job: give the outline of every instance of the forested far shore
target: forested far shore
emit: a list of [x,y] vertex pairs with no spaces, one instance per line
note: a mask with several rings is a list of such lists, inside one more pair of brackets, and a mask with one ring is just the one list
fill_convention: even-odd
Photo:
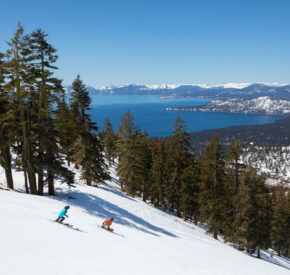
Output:
[[245,145],[268,146],[286,146],[290,145],[290,116],[280,120],[277,120],[273,123],[253,125],[249,125],[231,126],[224,128],[209,130],[205,130],[198,132],[194,132],[190,133],[190,141],[192,149],[196,152],[202,151],[205,147],[208,142],[212,139],[213,134],[217,134],[221,139],[224,144],[228,144],[235,140],[239,139],[244,141]]

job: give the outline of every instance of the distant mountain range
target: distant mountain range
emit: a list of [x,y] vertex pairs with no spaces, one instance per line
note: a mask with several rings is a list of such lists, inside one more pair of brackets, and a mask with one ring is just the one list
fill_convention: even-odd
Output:
[[257,114],[280,115],[290,115],[290,101],[286,100],[278,99],[267,96],[250,99],[245,99],[235,98],[220,100],[222,99],[216,99],[204,105],[198,106],[189,106],[183,107],[165,108],[166,111],[180,111],[203,112],[223,112],[236,113]]
[[[265,96],[282,99],[290,100],[290,85],[260,83],[256,84],[244,83],[239,84],[233,83],[229,83],[224,85],[208,85],[198,84],[162,85],[142,85],[138,84],[120,85],[105,86],[96,88],[89,86],[87,87],[91,93],[99,94],[132,95],[157,95],[165,97],[198,97],[216,99],[238,98],[249,99]],[[67,90],[71,91],[71,86],[67,86]]]

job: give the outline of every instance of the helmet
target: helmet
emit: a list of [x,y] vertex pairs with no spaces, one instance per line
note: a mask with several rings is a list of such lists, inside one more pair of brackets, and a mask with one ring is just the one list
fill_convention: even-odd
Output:
[[115,219],[111,217],[110,220],[113,221]]
[[71,207],[69,206],[65,206],[66,209],[69,209]]

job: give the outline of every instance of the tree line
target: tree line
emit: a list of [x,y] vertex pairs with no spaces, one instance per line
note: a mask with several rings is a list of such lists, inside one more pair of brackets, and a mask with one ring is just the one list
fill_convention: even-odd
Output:
[[109,120],[106,121],[102,136],[104,143],[105,157],[111,164],[117,159],[117,170],[122,190],[132,197],[137,196],[163,210],[172,211],[178,216],[196,223],[203,223],[207,225],[208,231],[216,239],[221,235],[226,242],[231,242],[240,250],[245,250],[251,254],[256,251],[259,258],[261,249],[274,248],[281,255],[290,256],[290,193],[288,188],[282,184],[276,187],[270,187],[266,185],[264,176],[258,174],[257,170],[250,166],[244,165],[241,161],[244,145],[242,141],[236,139],[226,149],[217,135],[213,135],[212,140],[206,146],[204,153],[194,154],[191,149],[185,122],[178,117],[175,123],[173,135],[166,139],[158,138],[151,138],[135,124],[132,114],[128,111],[124,116],[116,134],[114,134]]
[[[89,185],[94,181],[100,181],[109,178],[103,154],[102,144],[96,133],[98,129],[96,124],[92,122],[88,112],[91,101],[88,90],[78,74],[72,85],[73,89],[69,98],[69,103],[66,102],[66,94],[61,81],[55,76],[57,56],[57,51],[47,40],[47,35],[43,30],[38,29],[29,34],[25,34],[23,27],[19,24],[15,33],[8,43],[8,50],[4,53],[0,53],[0,164],[4,168],[8,187],[14,189],[12,169],[12,163],[19,171],[23,171],[25,187],[27,193],[43,195],[44,187],[47,186],[49,195],[55,195],[54,184],[56,177],[71,186],[74,182],[74,174],[68,167],[72,161],[77,166],[82,168],[81,178]],[[68,166],[64,165],[67,160]]]
[[4,169],[8,188],[14,189],[12,166],[22,172],[26,192],[37,195],[43,195],[46,187],[49,195],[54,195],[56,178],[72,187],[76,179],[69,166],[73,165],[81,170],[81,179],[90,185],[110,178],[107,166],[116,165],[122,191],[131,196],[137,196],[163,210],[175,212],[177,216],[198,223],[205,223],[210,234],[217,238],[221,236],[227,241],[232,242],[238,249],[253,253],[256,249],[260,258],[260,249],[272,247],[280,254],[289,256],[290,238],[290,191],[284,186],[270,188],[265,185],[265,179],[252,167],[243,165],[240,160],[243,145],[242,141],[235,140],[225,149],[218,136],[214,135],[203,153],[194,154],[191,148],[189,135],[186,131],[186,124],[178,117],[174,126],[173,135],[165,139],[159,138],[152,138],[135,125],[133,116],[129,111],[123,115],[118,131],[114,133],[111,122],[106,118],[103,131],[99,133],[97,125],[92,121],[89,113],[91,101],[88,90],[78,74],[73,82],[71,94],[67,95],[60,79],[55,76],[57,56],[56,50],[47,40],[47,34],[40,29],[25,35],[23,27],[19,25],[14,35],[8,43],[8,50],[4,53],[0,53],[0,164]]

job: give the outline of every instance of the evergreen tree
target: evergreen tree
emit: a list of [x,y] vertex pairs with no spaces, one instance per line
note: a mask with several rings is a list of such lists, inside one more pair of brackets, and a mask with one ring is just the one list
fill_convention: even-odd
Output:
[[68,166],[70,166],[71,157],[72,151],[71,152],[72,145],[74,141],[76,138],[74,134],[74,126],[71,119],[71,112],[68,105],[67,104],[65,98],[65,94],[63,90],[62,89],[61,94],[61,95],[58,101],[56,113],[56,127],[58,134],[59,138],[59,142],[61,149],[61,153],[65,154],[67,162],[68,162]]
[[89,92],[86,86],[80,78],[80,75],[77,75],[76,79],[74,80],[72,84],[71,99],[71,107],[75,112],[76,120],[77,118],[80,127],[91,127],[91,129],[96,131],[99,129],[94,125],[96,124],[91,122],[90,115],[87,113],[90,109],[91,99],[89,95]]
[[181,215],[181,180],[182,170],[186,167],[187,163],[187,152],[189,149],[189,136],[186,132],[186,126],[185,121],[182,121],[178,116],[174,125],[174,135],[169,138],[170,149],[169,158],[168,160],[170,164],[171,170],[171,184],[173,188],[170,190],[173,192],[174,202],[174,206],[177,211],[177,216],[180,217]]
[[169,168],[167,164],[168,154],[168,147],[166,142],[162,139],[158,139],[153,142],[152,147],[152,165],[150,173],[152,181],[151,193],[150,197],[152,205],[153,203],[157,207],[164,209],[168,206],[168,200],[167,189],[169,185],[170,177],[169,172]]
[[239,140],[235,140],[229,145],[228,152],[227,162],[229,181],[228,192],[229,190],[229,203],[227,211],[225,227],[225,239],[231,241],[238,242],[239,250],[244,250],[244,245],[242,241],[235,238],[235,234],[238,230],[241,225],[243,218],[243,204],[241,203],[240,192],[240,188],[241,184],[240,177],[242,172],[245,167],[241,160],[241,158],[243,147],[243,142]]
[[151,178],[150,174],[152,163],[152,152],[150,146],[150,142],[147,137],[149,135],[145,132],[143,133],[139,132],[136,141],[136,148],[135,146],[136,151],[135,166],[136,182],[139,189],[140,197],[141,195],[144,202],[148,199],[151,192]]
[[181,176],[181,208],[184,215],[184,220],[186,220],[189,216],[190,218],[194,217],[194,222],[196,225],[198,221],[199,209],[199,205],[198,201],[200,181],[200,170],[199,165],[196,161],[193,155],[188,154],[187,159],[188,163],[185,169],[183,169]]
[[9,48],[7,52],[8,64],[7,76],[9,80],[6,87],[12,92],[13,101],[16,107],[14,115],[15,121],[15,127],[17,139],[21,141],[19,143],[19,148],[16,148],[16,152],[21,155],[22,168],[25,175],[25,180],[27,175],[29,183],[30,192],[33,194],[37,193],[36,179],[35,174],[35,164],[33,152],[34,127],[31,120],[29,98],[34,90],[33,84],[33,80],[30,73],[31,71],[30,56],[31,52],[27,39],[24,35],[24,28],[19,24],[13,38],[8,42]]
[[139,127],[134,125],[134,119],[131,113],[128,110],[121,119],[122,125],[118,127],[117,140],[118,164],[117,170],[117,174],[119,177],[121,186],[121,190],[126,192],[129,196],[136,196],[140,186],[137,186],[138,182],[136,180],[136,167],[137,145],[137,141],[139,137],[140,133]]
[[72,160],[78,165],[82,166],[82,173],[81,178],[86,181],[87,185],[91,185],[92,183],[109,179],[109,175],[107,172],[107,167],[104,160],[103,151],[103,147],[100,138],[95,133],[98,129],[95,123],[92,122],[88,112],[91,101],[88,90],[78,74],[72,85],[71,102],[73,132],[71,134],[76,136],[72,147],[73,151]]
[[102,136],[104,147],[105,158],[106,158],[109,164],[110,165],[114,164],[114,160],[116,156],[116,136],[114,133],[111,122],[109,120],[107,117],[104,123],[104,129],[101,136]]
[[[273,247],[278,253],[279,257],[281,254],[287,257],[289,256],[290,248],[290,194],[286,187],[282,183],[276,187],[274,201],[273,213],[273,217],[271,223],[271,240]],[[288,196],[286,195],[288,191]]]
[[199,199],[200,205],[200,213],[201,221],[207,223],[209,227],[209,232],[213,232],[215,240],[218,234],[223,234],[224,224],[226,220],[226,213],[228,198],[226,187],[226,179],[225,170],[224,153],[222,147],[221,142],[217,135],[214,135],[212,141],[206,147],[204,155],[202,156],[201,165],[201,179]]
[[243,219],[241,225],[238,229],[238,233],[239,239],[247,245],[247,253],[253,253],[257,249],[257,257],[260,258],[260,248],[269,248],[270,234],[270,222],[272,213],[271,206],[271,199],[269,191],[269,188],[265,185],[263,177],[258,175],[255,169],[249,167],[241,174],[241,185],[240,192],[241,202],[243,206],[243,213],[242,215]]
[[10,149],[14,141],[13,136],[10,130],[11,130],[12,119],[11,118],[12,114],[11,110],[12,108],[11,103],[9,100],[9,95],[6,89],[6,85],[5,81],[7,70],[7,65],[4,59],[4,54],[0,53],[0,165],[4,168],[7,184],[7,188],[14,189],[13,179],[12,174],[11,154]]
[[57,98],[62,90],[61,80],[58,79],[53,76],[54,72],[57,68],[54,64],[57,60],[56,49],[46,41],[46,37],[48,36],[42,29],[38,29],[29,36],[27,38],[28,43],[31,50],[30,56],[31,70],[31,75],[36,87],[35,97],[33,99],[37,107],[36,111],[38,120],[37,127],[37,147],[38,185],[38,194],[43,195],[44,175],[44,170],[46,167],[48,178],[47,176],[49,194],[54,196],[54,178],[58,173],[58,171],[64,171],[60,160],[58,159],[59,147],[56,139],[57,135],[55,124],[53,117],[52,104],[57,103]]

